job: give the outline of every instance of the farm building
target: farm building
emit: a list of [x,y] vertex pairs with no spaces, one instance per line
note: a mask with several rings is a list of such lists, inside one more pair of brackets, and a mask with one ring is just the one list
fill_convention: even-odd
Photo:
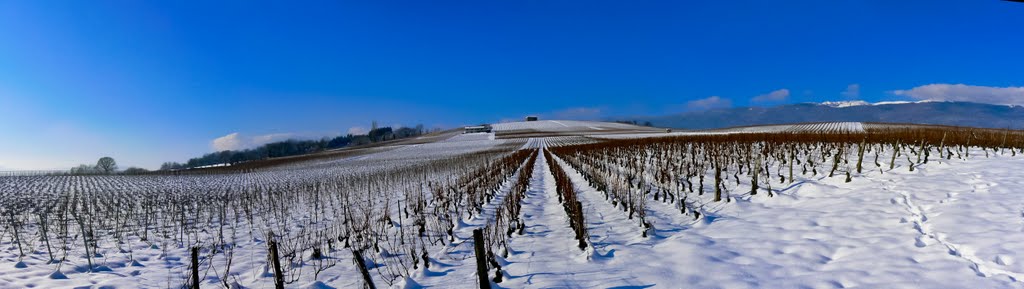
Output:
[[483,125],[471,126],[467,126],[463,129],[465,129],[464,133],[478,133],[485,132],[487,133],[492,132],[492,127],[489,125],[485,124]]

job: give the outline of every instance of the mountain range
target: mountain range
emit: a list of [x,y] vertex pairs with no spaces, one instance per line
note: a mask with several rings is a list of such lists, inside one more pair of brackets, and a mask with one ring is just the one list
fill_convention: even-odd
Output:
[[792,104],[770,107],[750,107],[719,109],[689,112],[673,115],[650,117],[637,117],[633,119],[640,123],[649,122],[654,126],[683,129],[708,129],[743,126],[777,124],[845,121],[862,122],[906,123],[948,125],[975,127],[1024,129],[1024,107],[966,102],[944,102],[936,101],[868,103],[861,101],[806,103]]

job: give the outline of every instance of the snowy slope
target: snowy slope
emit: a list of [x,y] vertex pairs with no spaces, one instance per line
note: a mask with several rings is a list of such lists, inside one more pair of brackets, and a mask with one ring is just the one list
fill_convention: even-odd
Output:
[[792,124],[782,125],[771,125],[731,128],[716,130],[711,130],[711,132],[732,133],[793,133],[804,132],[827,133],[847,133],[864,132],[863,124],[859,122],[829,122],[825,123]]
[[811,123],[795,124],[773,125],[751,126],[709,130],[688,131],[635,133],[617,134],[593,134],[592,137],[606,139],[617,139],[640,138],[674,136],[686,136],[705,135],[728,134],[753,133],[864,133],[866,126],[873,126],[877,128],[890,127],[890,125],[878,124],[866,124],[859,122],[826,122],[822,123]]
[[[1024,250],[1024,198],[1019,198],[1017,189],[1024,183],[1017,172],[1024,170],[1024,158],[995,154],[987,159],[979,148],[971,160],[936,160],[910,173],[905,167],[870,171],[846,184],[841,177],[803,179],[788,187],[777,183],[776,197],[734,195],[731,202],[705,203],[706,216],[698,220],[679,214],[670,204],[649,200],[648,217],[655,226],[651,237],[641,237],[641,226],[609,203],[564,162],[558,162],[570,175],[583,203],[592,246],[585,251],[576,248],[564,213],[555,196],[551,170],[540,156],[522,210],[528,229],[510,239],[511,254],[502,261],[507,280],[498,285],[511,288],[585,288],[600,287],[715,288],[1023,288],[1024,266],[1020,261]],[[188,250],[177,247],[150,247],[134,242],[136,264],[129,264],[125,255],[108,250],[101,272],[86,273],[77,257],[72,259],[54,276],[54,266],[45,263],[45,251],[32,254],[22,263],[17,263],[16,251],[8,242],[0,255],[0,288],[77,288],[83,286],[111,288],[161,288],[173,285],[184,276]],[[394,286],[450,288],[474,288],[475,284],[469,232],[489,222],[486,211],[501,202],[501,192],[481,217],[467,220],[458,226],[458,240],[441,252],[433,252],[431,269],[418,269],[411,279]],[[248,288],[268,288],[272,280],[265,264],[265,242],[253,240],[237,244],[234,281]],[[358,274],[346,260],[320,274],[318,281],[304,279],[292,284],[297,287],[344,288],[359,287]],[[214,288],[219,281],[207,279],[207,286]],[[532,145],[544,145],[538,139]]]
[[634,117],[638,121],[651,121],[655,126],[679,129],[713,129],[764,124],[826,122],[844,121],[861,122],[910,123],[976,127],[983,128],[1007,128],[1020,129],[1024,128],[1024,107],[963,102],[925,101],[889,101],[874,103],[857,102],[811,103],[801,103],[767,107],[743,107],[686,112],[679,114],[650,117]]
[[[899,162],[893,170],[868,165],[866,171],[847,184],[843,178],[800,177],[792,184],[772,180],[776,196],[748,195],[749,183],[730,185],[731,202],[711,202],[709,194],[694,198],[704,216],[696,220],[665,201],[647,200],[646,215],[654,227],[645,238],[641,224],[608,201],[565,161],[554,160],[567,173],[582,205],[590,236],[587,250],[577,248],[564,210],[555,192],[554,178],[543,154],[536,161],[521,212],[526,225],[523,235],[510,236],[508,258],[500,258],[506,280],[496,285],[505,288],[901,288],[1024,288],[1024,200],[1018,193],[1023,184],[1024,157],[973,149],[969,160],[934,160],[911,171]],[[105,247],[97,258],[99,271],[89,273],[82,256],[70,256],[63,265],[50,264],[39,239],[29,242],[37,246],[19,263],[18,249],[7,236],[0,239],[0,288],[165,288],[178,286],[187,277],[188,248],[173,244],[150,244],[128,237],[123,248]],[[269,176],[297,173],[306,178],[334,176],[317,170],[349,171],[353,174],[507,147],[536,148],[593,141],[586,137],[574,136],[522,139],[495,139],[492,133],[457,135],[440,142],[399,146],[384,152],[266,172]],[[495,198],[483,206],[481,214],[461,219],[455,227],[455,241],[430,250],[431,267],[414,269],[410,277],[391,286],[397,288],[476,288],[471,231],[489,224],[507,194],[512,177],[496,191]],[[241,237],[236,243],[229,282],[245,288],[271,288],[274,275],[268,271],[265,240]],[[310,264],[299,265],[307,272],[289,284],[289,288],[355,288],[361,284],[347,248],[333,253],[341,262],[313,277]],[[737,133],[807,131],[836,132],[863,130],[862,123],[826,123],[818,124],[754,127],[704,133]],[[580,126],[611,128],[597,123],[544,121],[511,125],[505,128],[581,129]],[[212,272],[204,272],[204,288],[217,288],[222,282],[215,271],[227,267],[222,254],[211,254]],[[371,272],[379,287],[385,287],[378,270]]]
[[555,131],[571,131],[590,130],[628,129],[633,129],[637,127],[633,125],[609,122],[585,121],[563,120],[538,120],[540,121],[517,122],[499,123],[493,125],[493,129],[498,132],[517,130],[532,130]]
[[499,123],[492,126],[494,130],[495,135],[501,138],[547,137],[577,135],[602,135],[625,134],[648,133],[665,133],[664,129],[610,122],[586,121],[560,120],[543,120],[539,121]]

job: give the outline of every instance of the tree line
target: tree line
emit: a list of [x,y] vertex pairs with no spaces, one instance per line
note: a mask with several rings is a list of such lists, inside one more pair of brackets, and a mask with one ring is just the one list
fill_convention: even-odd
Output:
[[121,174],[140,174],[149,172],[148,170],[136,167],[130,167],[124,170],[120,170],[115,159],[108,156],[100,158],[95,165],[82,164],[72,168],[65,173],[57,171],[49,173],[48,175],[62,175],[66,174],[71,175],[98,175]]
[[161,165],[160,170],[175,170],[225,164],[232,164],[265,159],[300,155],[347,147],[418,136],[426,133],[422,124],[414,128],[402,127],[395,129],[391,127],[378,127],[374,121],[370,131],[365,134],[349,134],[331,138],[324,138],[317,140],[300,140],[292,139],[264,144],[255,148],[240,150],[228,150],[210,153],[191,159],[184,163],[172,162],[166,162]]

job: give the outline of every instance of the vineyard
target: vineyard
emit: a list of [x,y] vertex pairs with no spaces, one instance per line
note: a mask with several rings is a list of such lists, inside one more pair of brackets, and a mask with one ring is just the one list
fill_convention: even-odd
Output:
[[[587,126],[586,130],[625,129],[617,123],[603,127],[582,122],[544,122],[559,132],[551,137],[495,139],[494,134],[459,135],[443,141],[395,147],[364,155],[300,161],[265,168],[211,173],[98,176],[40,175],[0,177],[0,288],[44,287],[161,288],[324,288],[405,287],[475,288],[484,284],[501,287],[547,287],[846,288],[1024,287],[1024,264],[1014,262],[1024,247],[1024,199],[1012,193],[1024,180],[1017,173],[1024,165],[1024,131],[844,123],[745,128],[727,132],[651,133],[643,137],[565,136],[570,126]],[[496,125],[497,129],[530,130],[530,123]]]

